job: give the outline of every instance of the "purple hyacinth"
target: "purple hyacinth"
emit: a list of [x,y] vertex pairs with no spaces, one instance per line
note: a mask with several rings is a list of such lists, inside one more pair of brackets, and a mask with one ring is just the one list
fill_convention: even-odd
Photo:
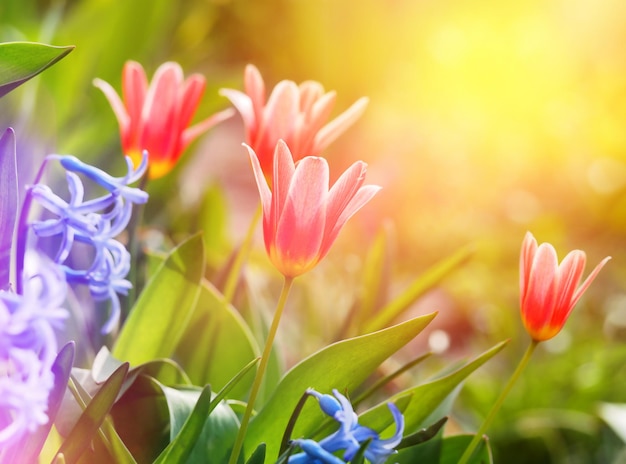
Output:
[[54,330],[59,327],[67,316],[66,310],[62,308],[66,296],[67,284],[62,270],[47,258],[34,251],[28,251],[25,256],[24,281],[24,294],[17,294],[10,290],[0,291],[0,449],[6,444],[14,443],[27,433],[48,422],[47,410],[49,394],[54,382],[54,376],[51,369],[57,353],[57,343]]
[[[127,226],[130,221],[133,205],[148,202],[148,193],[129,185],[141,178],[147,169],[147,153],[141,164],[135,171],[131,159],[126,157],[128,172],[124,177],[114,177],[95,167],[82,162],[73,156],[61,155],[49,155],[44,162],[58,161],[65,170],[69,195],[66,201],[47,186],[39,182],[29,188],[29,197],[44,209],[46,218],[30,222],[30,227],[37,237],[51,239],[51,243],[57,243],[53,259],[64,269],[68,283],[86,285],[95,301],[109,300],[111,304],[110,317],[102,329],[103,333],[109,333],[118,322],[120,314],[119,294],[126,294],[132,286],[126,277],[130,269],[130,254],[117,237]],[[74,248],[87,246],[93,257],[86,266],[80,267],[73,263],[70,257]],[[106,190],[106,194],[86,200],[83,178]]]
[[[364,456],[372,464],[383,464],[392,454],[396,453],[395,448],[401,441],[404,428],[404,417],[393,403],[387,403],[396,424],[396,430],[393,436],[387,439],[381,439],[377,432],[365,426],[358,424],[358,417],[349,400],[335,389],[333,391],[334,396],[319,393],[309,388],[306,393],[317,398],[322,411],[339,423],[339,430],[317,442],[309,439],[293,441],[303,452],[290,456],[288,464],[337,464],[343,462],[350,462],[354,457],[365,441],[370,440],[365,450]],[[343,461],[333,454],[339,451],[343,451]]]

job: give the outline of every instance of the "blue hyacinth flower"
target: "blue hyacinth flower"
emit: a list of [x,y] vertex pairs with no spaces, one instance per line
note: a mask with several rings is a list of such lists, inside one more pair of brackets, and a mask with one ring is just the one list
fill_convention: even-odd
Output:
[[[327,394],[322,394],[310,388],[307,393],[317,399],[323,412],[339,423],[339,429],[330,435],[317,442],[313,440],[294,440],[293,444],[297,445],[303,452],[290,456],[288,463],[293,464],[334,464],[338,462],[350,462],[364,443],[369,440],[363,456],[372,464],[383,464],[391,455],[396,453],[395,447],[401,442],[404,429],[404,417],[393,403],[387,403],[392,414],[396,427],[394,435],[386,439],[381,439],[378,433],[370,428],[359,424],[358,417],[349,400],[335,389],[332,396]],[[342,452],[343,461],[334,454],[340,451]]]

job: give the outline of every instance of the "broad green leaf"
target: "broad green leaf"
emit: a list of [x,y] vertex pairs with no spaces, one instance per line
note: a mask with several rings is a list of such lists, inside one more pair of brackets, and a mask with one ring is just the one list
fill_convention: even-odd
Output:
[[[190,464],[221,464],[227,462],[231,454],[234,442],[239,429],[239,421],[238,417],[230,406],[225,401],[220,401],[210,413],[200,436],[196,442],[187,462]],[[242,454],[236,463],[243,464],[244,460]]]
[[62,46],[62,47],[32,42],[7,42],[5,43],[0,43],[0,98],[4,95],[49,67],[70,53],[74,48],[74,46]]
[[247,464],[264,464],[266,451],[266,446],[262,442],[252,454],[246,463]]
[[407,309],[421,296],[436,285],[443,279],[469,258],[473,249],[469,247],[464,247],[451,256],[438,263],[423,274],[416,278],[407,289],[377,312],[364,326],[364,331],[369,332],[380,329],[386,326]]
[[126,363],[119,367],[107,380],[98,392],[91,400],[73,428],[61,446],[58,452],[64,455],[66,462],[76,462],[89,445],[93,437],[97,432],[116,399],[128,370],[128,364]]
[[[176,350],[176,358],[195,385],[211,384],[214,390],[219,390],[225,385],[245,366],[259,354],[259,349],[250,330],[239,313],[223,299],[222,295],[207,281],[203,281],[199,299],[189,324]],[[251,372],[234,389],[228,397],[242,399],[246,396],[255,375]]]
[[207,385],[202,391],[191,413],[178,434],[158,457],[154,464],[185,463],[192,450],[194,445],[204,426],[209,410],[211,403],[211,389]]
[[40,452],[50,431],[56,415],[59,409],[65,393],[70,375],[74,358],[75,346],[74,342],[69,342],[60,350],[51,369],[54,375],[54,384],[48,398],[48,407],[47,414],[49,418],[48,422],[37,429],[33,434],[29,435],[25,443],[20,443],[19,448],[14,448],[10,449],[8,455],[0,450],[0,462],[7,463],[24,462],[22,463],[36,462]]
[[[413,464],[418,463],[441,464],[457,464],[460,458],[473,437],[472,435],[456,435],[443,438],[441,431],[437,437],[424,443],[409,448],[401,449],[397,455],[393,456],[393,462],[400,464]],[[488,441],[483,439],[479,444],[469,464],[492,464],[493,461]]]
[[[186,462],[207,464],[216,463],[222,463],[229,455],[239,427],[239,420],[233,410],[223,401],[216,402],[212,400],[209,409],[209,414]],[[201,395],[201,390],[193,387],[178,389],[168,387],[161,385],[153,379],[149,379],[152,388],[160,390],[160,395],[165,400],[169,414],[169,442],[173,441],[181,432],[186,422],[192,413]]]
[[[322,392],[329,392],[334,388],[343,391],[352,391],[359,385],[386,359],[410,341],[426,327],[436,313],[415,318],[384,330],[341,341],[328,346],[300,362],[289,371],[280,382],[269,400],[250,423],[246,439],[247,453],[253,450],[263,441],[267,446],[267,455],[271,460],[277,457],[283,432],[295,407],[304,391],[310,387]],[[319,409],[312,406],[304,408],[299,417],[295,432],[296,436],[308,436],[319,421]]]
[[[92,464],[107,464],[113,460],[118,464],[136,464],[135,460],[119,436],[108,415],[107,414],[98,430],[98,434],[93,440],[91,446],[82,452],[81,462],[88,462]],[[57,421],[57,429],[67,429],[76,425],[80,415],[72,414],[73,405],[77,406],[79,410],[84,411],[101,386],[106,385],[106,380],[118,369],[113,369],[108,377],[102,379],[100,384],[87,385],[92,388],[92,392],[87,391],[76,376],[81,376],[86,370],[74,368],[72,374],[73,403],[64,403],[65,407],[62,411],[66,417]],[[123,384],[116,396],[118,397],[122,394]],[[116,368],[122,368],[122,362]],[[124,383],[128,381],[127,373]],[[88,374],[86,378],[92,378]]]
[[142,291],[118,337],[112,351],[113,356],[135,366],[159,358],[169,358],[174,351],[190,320],[201,289],[200,283],[204,268],[204,254],[201,234],[196,234],[175,248],[161,265]]
[[166,397],[160,384],[148,376],[140,375],[113,407],[111,414],[118,433],[136,460],[141,463],[154,461],[171,440],[169,428],[170,414]]
[[[387,402],[394,402],[403,413],[405,418],[405,433],[414,433],[460,383],[475,370],[496,354],[506,345],[507,340],[494,346],[470,362],[450,373],[431,381],[403,391],[389,398],[386,402],[368,410],[360,416],[360,422],[380,432],[390,427],[386,432],[382,432],[382,435],[393,433],[393,421],[386,405]],[[410,398],[408,405],[402,406],[400,401]]]
[[8,289],[10,281],[11,263],[11,253],[13,242],[14,231],[17,218],[18,204],[18,194],[17,177],[16,156],[15,135],[13,129],[8,128],[0,138],[0,185],[2,185],[2,195],[0,195],[0,290],[4,290]]
[[[471,441],[473,437],[472,435],[455,435],[443,439],[439,464],[457,464],[459,461],[463,453]],[[488,440],[484,437],[477,447],[471,459],[470,458],[469,464],[493,464],[493,459]]]

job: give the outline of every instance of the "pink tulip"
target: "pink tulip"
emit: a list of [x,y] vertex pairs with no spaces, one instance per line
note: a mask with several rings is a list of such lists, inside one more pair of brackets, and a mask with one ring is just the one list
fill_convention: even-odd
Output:
[[356,162],[346,170],[329,190],[329,169],[327,161],[320,157],[307,156],[301,159],[296,165],[286,143],[281,140],[277,143],[273,158],[272,191],[261,167],[260,160],[253,149],[247,145],[261,199],[263,214],[263,227],[265,246],[271,261],[285,277],[295,277],[310,270],[326,255],[345,223],[379,191],[380,187],[372,185],[363,185],[367,164],[361,161]]
[[610,257],[604,258],[595,268],[583,283],[579,287],[586,261],[586,254],[580,250],[572,250],[559,265],[556,252],[552,245],[544,243],[538,246],[536,241],[532,234],[528,231],[522,245],[520,260],[520,294],[521,316],[526,329],[535,341],[545,341],[555,336],[561,330],[575,305]]
[[163,176],[171,170],[190,143],[211,127],[233,115],[232,108],[222,111],[189,128],[192,118],[199,104],[206,85],[204,76],[194,73],[185,80],[181,66],[174,62],[166,62],[158,68],[149,86],[143,67],[135,61],[127,61],[124,66],[122,79],[123,101],[110,84],[100,79],[94,79],[94,85],[102,90],[111,105],[119,123],[122,147],[125,154],[131,157],[136,167],[140,165],[143,150],[147,150],[149,155],[149,177],[153,179]]
[[269,178],[271,174],[274,151],[278,140],[284,140],[298,159],[306,155],[318,155],[334,140],[361,116],[369,100],[364,97],[358,100],[349,108],[330,122],[326,123],[334,106],[336,95],[334,91],[326,93],[320,83],[313,81],[306,81],[298,85],[294,81],[284,80],[276,84],[266,103],[265,84],[257,68],[249,64],[245,70],[244,83],[245,93],[237,90],[223,89],[219,92],[230,100],[242,116],[245,129],[246,142],[256,153],[263,171]]

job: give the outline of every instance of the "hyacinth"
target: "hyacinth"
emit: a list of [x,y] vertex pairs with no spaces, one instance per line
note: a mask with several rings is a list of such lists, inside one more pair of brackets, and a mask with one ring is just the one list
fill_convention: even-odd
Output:
[[191,121],[203,95],[206,84],[205,78],[199,74],[193,74],[185,80],[182,68],[176,62],[166,62],[158,68],[150,84],[142,66],[134,61],[128,61],[124,65],[122,79],[123,101],[110,84],[100,79],[95,79],[94,83],[106,96],[117,118],[119,125],[123,152],[132,159],[137,167],[141,161],[143,151],[147,150],[149,154],[149,178],[155,179],[167,174],[176,164],[178,160],[190,143],[213,126],[235,114],[232,109],[222,111],[190,127]]
[[283,80],[276,85],[266,102],[265,84],[262,77],[256,66],[248,65],[245,70],[244,81],[244,92],[231,89],[223,89],[219,92],[229,99],[241,115],[244,124],[246,142],[257,154],[261,168],[267,177],[271,176],[274,152],[277,142],[282,139],[287,143],[296,159],[309,155],[318,155],[361,116],[368,102],[368,98],[362,97],[332,121],[328,122],[337,96],[334,91],[326,92],[319,82],[308,80],[299,85],[289,80]]
[[261,199],[263,214],[263,226],[265,246],[270,259],[279,271],[286,277],[295,277],[310,270],[327,254],[345,223],[381,189],[377,185],[363,185],[367,166],[363,161],[357,161],[344,172],[329,191],[329,166],[325,159],[311,156],[301,159],[296,165],[289,149],[284,141],[280,140],[275,147],[274,165],[271,189],[262,170],[259,159],[253,149],[247,146]]
[[[334,464],[346,462],[350,462],[366,440],[371,440],[365,449],[364,457],[372,464],[384,464],[391,455],[396,453],[395,449],[402,439],[404,428],[404,417],[393,403],[387,403],[394,420],[396,429],[394,434],[389,438],[382,440],[377,432],[358,423],[358,417],[349,400],[334,388],[333,395],[322,394],[310,388],[306,393],[317,398],[322,411],[339,423],[339,430],[317,442],[309,439],[294,440],[293,444],[298,446],[303,451],[293,455],[288,460],[289,464]],[[333,454],[342,450],[343,461]]]
[[64,274],[59,267],[33,250],[26,252],[24,274],[24,294],[18,294],[11,291],[0,291],[0,451],[4,444],[11,444],[48,421],[47,410],[49,393],[53,385],[54,377],[51,368],[57,353],[57,345],[54,329],[59,327],[68,314],[62,307],[66,296],[67,285]]
[[[132,285],[125,278],[130,269],[130,254],[116,238],[126,227],[131,217],[133,204],[142,204],[148,200],[148,194],[140,189],[129,186],[144,175],[147,168],[147,154],[144,153],[143,161],[135,171],[130,157],[126,157],[128,172],[124,177],[114,177],[97,168],[84,163],[72,156],[54,155],[47,156],[47,163],[56,159],[66,171],[69,195],[69,200],[64,200],[45,185],[39,182],[29,188],[29,194],[46,212],[46,218],[32,221],[30,227],[38,238],[55,238],[58,246],[53,258],[64,269],[68,283],[86,285],[95,301],[111,300],[111,315],[102,330],[106,333],[112,330],[119,320],[120,310],[119,294],[126,294]],[[74,267],[70,259],[71,251],[79,244],[89,247],[94,254],[89,266],[82,268]],[[81,176],[106,190],[106,194],[90,199],[84,199],[85,190]]]
[[580,250],[572,250],[559,265],[556,251],[553,246],[548,243],[539,244],[529,231],[523,241],[520,258],[520,304],[522,320],[526,329],[533,339],[538,342],[547,340],[558,334],[563,327],[575,305],[606,263],[611,257],[604,258],[593,270],[584,282],[580,283],[586,263],[586,254]]

